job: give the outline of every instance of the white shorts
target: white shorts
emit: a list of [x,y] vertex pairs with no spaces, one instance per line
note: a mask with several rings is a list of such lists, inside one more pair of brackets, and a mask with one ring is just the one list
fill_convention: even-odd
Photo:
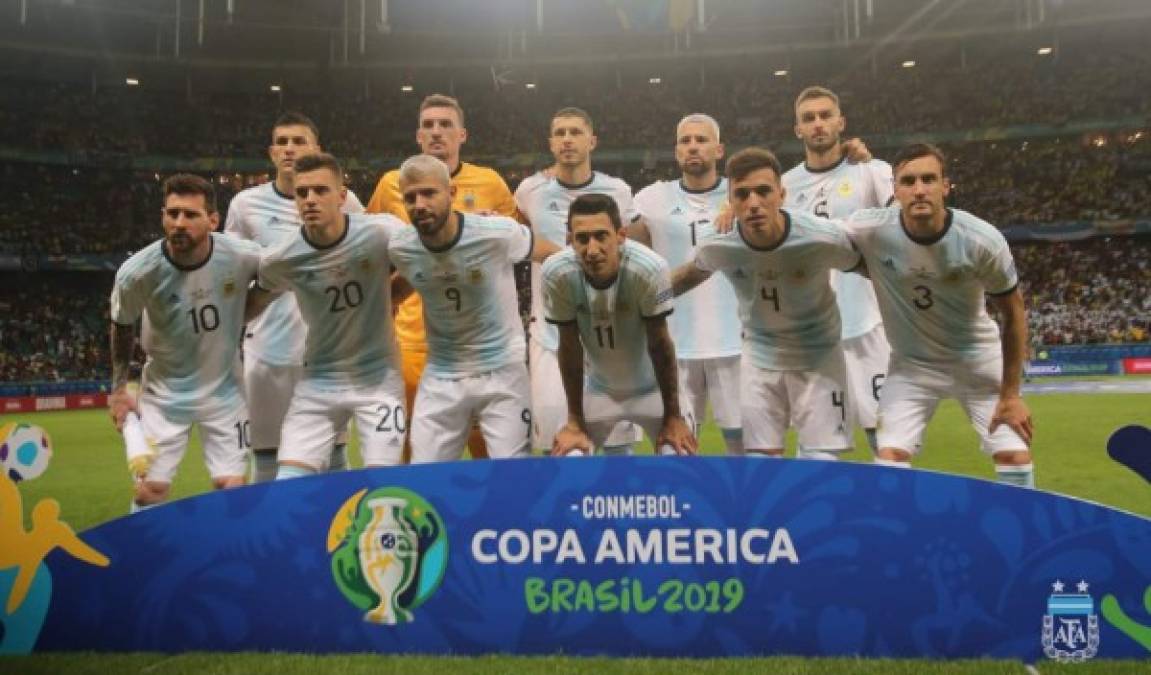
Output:
[[882,323],[877,324],[872,330],[864,334],[843,341],[843,346],[847,377],[847,387],[849,406],[849,418],[857,425],[865,429],[875,429],[880,395],[885,380],[891,352]]
[[[533,437],[532,447],[550,451],[555,435],[567,422],[567,404],[556,352],[543,348],[536,339],[529,342]],[[642,441],[642,428],[624,421],[618,429],[614,429],[607,440],[608,445],[619,446]]]
[[801,445],[808,450],[838,452],[852,447],[845,397],[845,370],[841,348],[837,347],[831,350],[817,368],[807,371],[781,371],[762,369],[745,362],[741,375],[741,405],[744,448],[749,451],[783,449],[789,424],[796,427]]
[[741,356],[733,356],[705,359],[679,360],[679,379],[681,395],[687,401],[689,406],[685,411],[690,410],[698,422],[705,420],[707,404],[711,403],[713,416],[720,429],[738,429],[741,425],[741,414],[739,405],[740,371]]
[[333,445],[340,431],[354,417],[359,437],[361,454],[366,466],[390,466],[401,464],[403,442],[407,426],[403,381],[399,371],[391,370],[380,383],[369,386],[331,386],[305,378],[298,381],[281,433],[282,444],[278,454],[279,461],[295,461],[321,471],[328,469]]
[[254,450],[271,450],[279,447],[283,421],[291,402],[295,386],[302,374],[302,367],[294,365],[274,365],[246,355],[244,362],[244,388],[251,418],[250,435],[251,445]]
[[1008,425],[1000,425],[994,434],[988,434],[988,427],[998,401],[1002,372],[1002,357],[997,351],[994,356],[944,365],[934,364],[930,365],[893,357],[879,406],[877,439],[879,448],[895,448],[915,455],[921,451],[923,434],[941,399],[954,398],[959,402],[980,439],[982,452],[989,454],[1007,451],[1023,451],[1029,447]]
[[[595,392],[584,389],[584,407],[585,421],[589,437],[596,448],[601,448],[605,445],[611,445],[612,437],[622,423],[630,423],[633,427],[646,432],[654,446],[662,427],[664,416],[664,408],[661,394],[658,389],[648,393],[631,395],[625,397],[602,392]],[[686,401],[681,400],[681,412],[690,428],[696,429],[696,421],[689,408],[685,406]]]
[[154,445],[157,454],[144,480],[151,482],[171,483],[187,448],[192,425],[198,425],[200,440],[208,473],[214,479],[246,475],[248,470],[248,456],[247,435],[248,413],[242,399],[232,405],[218,406],[198,412],[193,419],[176,420],[164,413],[161,407],[153,404],[147,397],[141,396],[137,407],[145,437]]
[[471,420],[477,418],[491,459],[529,456],[532,431],[527,367],[521,363],[514,363],[493,371],[466,377],[450,379],[436,377],[425,370],[418,388],[415,406],[419,413],[412,421],[410,439],[412,450],[412,463],[425,463],[457,460],[461,458],[467,438],[472,427]]

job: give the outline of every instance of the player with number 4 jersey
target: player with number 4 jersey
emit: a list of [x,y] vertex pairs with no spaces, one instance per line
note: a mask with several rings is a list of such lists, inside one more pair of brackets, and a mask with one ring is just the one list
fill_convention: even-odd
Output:
[[268,251],[260,262],[258,288],[252,295],[250,314],[255,316],[280,292],[293,291],[308,328],[302,379],[298,382],[283,427],[277,479],[310,474],[325,469],[336,433],[355,417],[362,456],[367,467],[400,464],[406,423],[402,381],[399,374],[392,320],[388,243],[406,225],[392,216],[347,215],[341,212],[346,192],[342,185],[343,170],[331,155],[315,154],[300,158],[296,164],[296,201],[303,223],[299,236]]
[[413,464],[459,459],[473,417],[478,419],[490,458],[524,457],[530,453],[530,391],[525,356],[525,343],[512,267],[528,258],[540,260],[559,248],[547,241],[534,242],[530,228],[508,217],[469,215],[451,209],[456,191],[446,165],[433,155],[418,155],[405,161],[399,171],[399,187],[411,226],[403,230],[389,242],[389,257],[399,273],[421,295],[429,354],[416,397],[419,415],[413,419],[410,437]]
[[737,220],[735,229],[721,236],[710,231],[702,237],[694,262],[680,266],[673,277],[676,293],[686,292],[708,278],[713,271],[722,271],[736,289],[743,328],[743,360],[740,395],[746,452],[782,456],[786,429],[793,423],[803,446],[824,453],[840,453],[851,447],[846,421],[845,373],[839,338],[839,316],[829,278],[831,269],[847,271],[856,269],[862,260],[841,228],[828,220],[780,209],[784,194],[779,183],[780,168],[775,156],[766,150],[751,148],[735,154],[728,162],[729,196]]

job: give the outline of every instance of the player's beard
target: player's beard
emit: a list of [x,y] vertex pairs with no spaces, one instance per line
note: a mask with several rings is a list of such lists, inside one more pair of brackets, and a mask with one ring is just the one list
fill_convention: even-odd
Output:
[[714,170],[715,164],[711,162],[703,161],[697,162],[685,162],[680,164],[681,171],[685,174],[693,176],[702,176],[707,174]]
[[840,139],[838,134],[831,134],[826,136],[821,140],[811,139],[809,140],[805,139],[804,144],[806,149],[817,154],[823,154],[828,152],[840,144]]

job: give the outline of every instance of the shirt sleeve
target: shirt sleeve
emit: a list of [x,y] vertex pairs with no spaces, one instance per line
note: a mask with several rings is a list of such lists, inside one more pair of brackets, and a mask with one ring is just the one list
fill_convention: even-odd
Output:
[[620,211],[621,219],[624,224],[629,224],[637,220],[640,215],[636,209],[630,187],[624,184],[616,192],[615,198]]
[[287,280],[283,274],[281,265],[276,264],[274,260],[265,255],[260,259],[257,270],[257,285],[262,289],[271,292],[279,292],[287,290]]
[[347,214],[358,214],[366,212],[364,206],[356,194],[352,190],[348,190],[346,199],[342,211]]
[[991,295],[1007,295],[1015,290],[1019,282],[1017,271],[1008,245],[1004,239],[996,251],[987,251],[986,259],[980,269],[980,278],[987,293]]
[[246,218],[243,217],[243,206],[245,199],[237,195],[230,203],[228,208],[223,231],[227,234],[243,239],[252,239],[245,226]]
[[877,201],[876,207],[885,207],[893,203],[894,197],[894,181],[892,167],[886,162],[878,160],[872,160],[869,167]]
[[832,266],[842,271],[848,271],[857,268],[862,260],[862,256],[848,234],[845,227],[841,226],[839,222],[835,222],[832,226],[834,247]]
[[110,301],[110,317],[113,322],[123,325],[132,325],[141,317],[144,307],[144,299],[140,280],[132,275],[126,274],[122,271],[116,275]]
[[672,314],[674,297],[671,284],[670,270],[666,262],[661,261],[657,269],[652,272],[646,279],[646,286],[639,300],[640,314],[643,319],[654,319]]
[[563,274],[561,269],[554,266],[548,266],[543,271],[542,285],[544,297],[544,312],[546,321],[553,324],[570,324],[576,322],[576,315],[575,308],[569,293],[570,285],[567,281],[567,276]]
[[506,183],[498,174],[493,171],[492,174],[491,187],[493,194],[494,211],[500,215],[519,220],[519,212],[516,201]]
[[530,228],[518,222],[509,222],[508,234],[506,239],[508,248],[508,260],[512,263],[518,263],[529,258],[533,245],[533,234]]
[[719,244],[713,241],[709,241],[710,237],[700,236],[693,260],[693,264],[699,269],[705,272],[714,272],[719,269],[720,257],[720,249]]

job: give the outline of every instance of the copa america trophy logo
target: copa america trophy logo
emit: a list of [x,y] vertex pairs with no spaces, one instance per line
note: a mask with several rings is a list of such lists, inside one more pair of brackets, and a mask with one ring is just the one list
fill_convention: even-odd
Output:
[[333,519],[328,538],[328,550],[332,557],[332,571],[337,587],[352,604],[363,611],[363,621],[383,625],[394,625],[413,622],[413,610],[423,604],[438,588],[443,577],[447,560],[447,538],[442,518],[428,502],[414,492],[399,487],[387,487],[373,490],[361,490],[346,501]]
[[1047,611],[1043,619],[1042,645],[1046,656],[1060,662],[1083,662],[1095,656],[1100,642],[1099,624],[1092,597],[1087,593],[1089,584],[1083,580],[1076,584],[1077,593],[1064,593],[1065,584],[1058,580],[1052,584],[1052,593],[1047,600]]

